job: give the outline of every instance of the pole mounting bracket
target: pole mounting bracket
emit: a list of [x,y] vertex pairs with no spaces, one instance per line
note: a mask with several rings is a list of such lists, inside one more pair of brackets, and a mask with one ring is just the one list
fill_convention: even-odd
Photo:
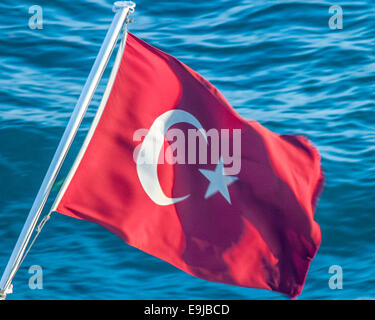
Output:
[[129,8],[129,12],[132,13],[134,12],[136,4],[134,2],[130,1],[116,1],[113,6],[113,11],[116,12],[124,8]]

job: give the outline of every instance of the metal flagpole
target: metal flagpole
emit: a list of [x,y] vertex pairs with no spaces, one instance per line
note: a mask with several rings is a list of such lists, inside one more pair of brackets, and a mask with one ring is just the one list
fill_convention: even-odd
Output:
[[28,244],[48,197],[52,187],[73,141],[83,118],[99,82],[110,58],[119,36],[129,13],[134,11],[135,4],[130,1],[117,1],[114,5],[115,15],[91,70],[66,128],[36,197],[7,265],[0,281],[0,298],[5,298],[6,294],[10,292],[12,287],[11,283],[19,267]]

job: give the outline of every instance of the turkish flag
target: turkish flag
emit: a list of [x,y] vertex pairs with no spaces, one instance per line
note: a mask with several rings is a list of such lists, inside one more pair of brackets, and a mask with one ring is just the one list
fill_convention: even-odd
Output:
[[[321,235],[319,226],[314,220],[315,204],[323,184],[319,153],[305,137],[275,134],[254,121],[242,119],[215,87],[194,71],[175,58],[151,46],[129,33],[119,69],[104,110],[89,142],[65,186],[56,211],[69,216],[94,222],[115,233],[130,245],[164,260],[190,274],[207,280],[248,287],[270,289],[294,297],[301,293],[309,265],[320,245]],[[167,139],[169,132],[175,132],[171,139]]]

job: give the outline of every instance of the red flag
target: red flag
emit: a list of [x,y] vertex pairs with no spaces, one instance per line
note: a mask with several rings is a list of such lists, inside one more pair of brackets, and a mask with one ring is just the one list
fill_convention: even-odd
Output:
[[315,203],[322,187],[322,173],[318,151],[302,136],[281,135],[271,132],[256,122],[242,119],[213,85],[175,58],[149,45],[133,35],[129,34],[120,66],[107,103],[93,135],[58,204],[56,212],[97,223],[117,234],[129,244],[166,261],[188,273],[207,280],[248,287],[270,289],[294,297],[301,292],[310,262],[316,253],[321,241],[320,228],[314,220]]

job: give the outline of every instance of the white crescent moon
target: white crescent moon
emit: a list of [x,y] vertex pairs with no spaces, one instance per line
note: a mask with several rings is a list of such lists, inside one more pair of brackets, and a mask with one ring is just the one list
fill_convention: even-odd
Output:
[[184,200],[190,196],[190,194],[176,198],[170,198],[165,195],[160,185],[157,172],[157,167],[159,155],[163,145],[165,136],[170,127],[178,123],[187,123],[196,127],[202,134],[207,142],[207,137],[205,131],[199,121],[194,116],[187,112],[182,110],[170,110],[159,116],[153,123],[141,146],[137,159],[137,173],[142,186],[144,190],[151,199],[156,204],[165,206],[173,204]]

